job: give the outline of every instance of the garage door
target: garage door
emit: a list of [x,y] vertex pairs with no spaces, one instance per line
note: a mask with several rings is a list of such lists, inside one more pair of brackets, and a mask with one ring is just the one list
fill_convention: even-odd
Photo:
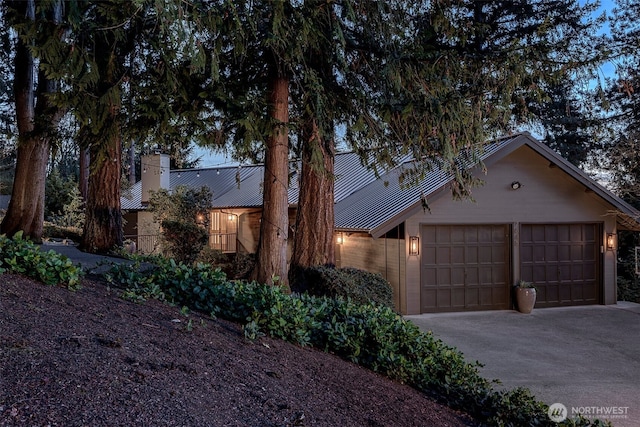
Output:
[[421,289],[421,312],[467,311],[509,308],[509,225],[423,225],[421,230],[422,240]]
[[525,280],[534,282],[538,290],[536,307],[596,304],[600,302],[600,246],[601,224],[544,224],[526,225],[522,224],[520,235],[520,244],[521,276]]

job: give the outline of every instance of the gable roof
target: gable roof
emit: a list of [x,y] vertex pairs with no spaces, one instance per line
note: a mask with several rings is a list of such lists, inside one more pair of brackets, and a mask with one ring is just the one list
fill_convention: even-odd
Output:
[[[436,168],[427,173],[419,185],[405,188],[400,187],[399,176],[409,165],[410,159],[405,159],[403,164],[377,177],[373,170],[364,166],[356,153],[340,153],[335,155],[335,226],[337,230],[369,233],[374,237],[380,237],[421,208],[423,199],[432,198],[447,189],[452,180],[452,176]],[[205,185],[213,191],[213,208],[249,208],[262,206],[262,191],[263,165],[252,166],[175,170],[170,171],[171,188],[180,185],[198,188]],[[529,147],[610,204],[616,211],[618,223],[622,228],[640,231],[639,212],[593,180],[589,176],[527,133],[520,133],[492,141],[482,146],[478,157],[487,165],[498,161],[524,145]],[[141,203],[141,181],[132,186],[130,197],[122,197],[122,208],[128,210],[144,209]],[[297,173],[293,173],[288,194],[290,206],[296,206],[298,198]]]

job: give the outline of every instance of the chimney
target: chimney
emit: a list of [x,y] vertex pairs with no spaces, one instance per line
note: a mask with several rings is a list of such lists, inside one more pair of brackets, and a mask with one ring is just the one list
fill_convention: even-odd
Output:
[[142,194],[141,201],[144,205],[148,204],[149,198],[149,191],[157,191],[161,189],[170,190],[170,159],[169,155],[157,153],[155,154],[145,155],[141,157],[142,175]]

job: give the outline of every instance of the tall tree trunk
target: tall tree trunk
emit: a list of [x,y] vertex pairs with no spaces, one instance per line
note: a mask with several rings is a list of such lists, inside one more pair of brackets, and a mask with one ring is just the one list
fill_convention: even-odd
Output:
[[[37,90],[34,78],[35,66],[33,57],[22,39],[18,38],[16,42],[14,89],[19,140],[17,152],[16,169],[11,198],[6,215],[0,225],[0,232],[12,236],[22,230],[25,236],[38,243],[42,242],[46,172],[50,152],[51,136],[55,131],[64,110],[52,107],[46,94],[54,93],[58,87],[57,82],[47,79],[43,70],[38,73]],[[18,1],[13,4],[19,11],[19,15],[35,21],[35,2],[31,0],[26,2]],[[60,22],[62,15],[62,4],[58,2],[52,10],[52,19],[56,22]]]
[[[121,161],[122,147],[118,132],[107,132],[110,137],[107,145],[101,144],[92,144],[90,152],[92,162],[88,188],[88,196],[86,204],[86,215],[81,246],[84,251],[95,253],[104,253],[123,244],[123,237],[122,218],[120,200],[121,176]],[[118,125],[117,120],[112,125],[117,129]]]
[[128,173],[128,177],[129,185],[132,186],[136,183],[136,173],[135,168],[136,164],[135,159],[136,161],[135,152],[135,145],[133,142],[128,149],[128,164],[129,162],[128,168],[129,172]]
[[273,129],[267,140],[264,172],[263,193],[263,209],[256,265],[251,277],[260,283],[274,284],[274,277],[278,278],[280,284],[288,287],[287,266],[287,244],[289,224],[288,219],[288,126],[289,114],[288,109],[289,87],[289,79],[281,75],[275,75],[270,81],[268,91],[269,115],[273,123]]
[[335,249],[333,239],[335,221],[334,216],[334,160],[335,156],[333,140],[323,140],[321,136],[315,119],[310,119],[303,133],[304,141],[302,152],[302,162],[299,197],[296,221],[294,245],[292,254],[290,279],[295,280],[300,268],[335,263]]
[[90,162],[90,152],[89,148],[80,147],[79,150],[79,183],[78,181],[79,190],[82,200],[86,203],[88,197]]
[[120,40],[113,34],[106,32],[101,36],[95,38],[93,49],[96,53],[96,66],[100,76],[99,81],[92,87],[96,100],[94,107],[98,118],[79,132],[84,136],[80,147],[88,147],[90,162],[88,189],[84,227],[81,245],[83,250],[93,253],[104,253],[123,245],[123,226],[120,198],[121,191],[122,157],[121,124],[120,120],[122,92],[122,81],[124,57],[123,48],[130,40]]

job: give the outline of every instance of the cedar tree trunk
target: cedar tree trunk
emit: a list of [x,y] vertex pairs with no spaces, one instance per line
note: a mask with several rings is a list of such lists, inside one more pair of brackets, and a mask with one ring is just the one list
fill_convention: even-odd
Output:
[[273,123],[273,130],[267,139],[266,144],[263,190],[263,209],[257,253],[256,265],[252,274],[252,278],[260,283],[274,284],[274,277],[278,279],[280,284],[288,287],[287,266],[287,244],[289,223],[288,218],[288,129],[287,125],[289,118],[288,108],[289,88],[289,78],[279,75],[275,75],[270,80],[268,91],[269,117]]
[[297,269],[318,265],[335,264],[335,250],[333,242],[334,220],[334,145],[332,140],[322,140],[318,130],[317,122],[312,119],[305,130],[304,135],[305,142],[303,146],[300,188],[295,231],[296,229],[291,265],[291,275],[297,275]]
[[121,90],[122,66],[124,62],[121,44],[128,42],[119,40],[117,36],[107,33],[101,37],[97,37],[93,48],[96,53],[96,66],[100,76],[99,80],[92,89],[95,96],[96,117],[103,117],[87,125],[81,132],[84,137],[80,147],[88,147],[90,163],[84,227],[81,245],[83,250],[93,253],[104,253],[117,247],[121,247],[123,243],[122,215],[120,202],[121,184],[122,147],[120,121],[122,91]]
[[[92,145],[90,152],[90,157],[92,161],[88,187],[88,197],[86,203],[86,217],[81,246],[83,250],[93,253],[102,253],[123,245],[123,237],[122,218],[120,200],[121,172],[121,141],[114,131],[107,145],[99,144]],[[118,126],[116,121],[112,126]]]
[[[22,39],[18,37],[16,43],[14,89],[17,121],[19,136],[16,167],[11,198],[6,215],[0,225],[0,232],[12,236],[22,230],[25,236],[38,243],[42,242],[46,172],[50,152],[51,136],[55,131],[64,110],[52,107],[46,95],[57,90],[57,83],[46,78],[44,71],[38,73],[37,90],[34,78],[35,65],[33,57]],[[33,20],[35,19],[35,4],[32,0],[23,2],[14,2],[14,7],[19,8],[21,15]],[[60,4],[53,9],[53,21],[59,22],[62,13]]]
[[83,201],[86,203],[88,196],[88,192],[90,156],[90,152],[89,148],[80,147],[79,150],[79,191]]

